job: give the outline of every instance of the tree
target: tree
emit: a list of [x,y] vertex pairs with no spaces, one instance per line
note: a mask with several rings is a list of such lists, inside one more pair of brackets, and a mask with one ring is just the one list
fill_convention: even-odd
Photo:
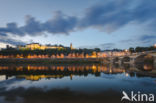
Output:
[[101,51],[100,48],[95,48],[94,51],[99,52]]
[[129,50],[131,53],[135,52],[135,49],[132,47],[130,47]]

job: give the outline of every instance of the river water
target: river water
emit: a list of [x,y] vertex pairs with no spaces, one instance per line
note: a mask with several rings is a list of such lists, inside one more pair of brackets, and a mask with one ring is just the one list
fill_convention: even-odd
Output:
[[147,93],[147,94],[151,93],[156,95],[156,68],[150,65],[135,66],[125,65],[110,65],[88,64],[65,64],[61,65],[57,64],[57,65],[50,64],[46,65],[42,64],[22,64],[18,65],[12,64],[6,65],[0,65],[0,103],[122,103],[121,99],[123,95],[122,92],[124,91],[129,95],[132,91],[135,93]]

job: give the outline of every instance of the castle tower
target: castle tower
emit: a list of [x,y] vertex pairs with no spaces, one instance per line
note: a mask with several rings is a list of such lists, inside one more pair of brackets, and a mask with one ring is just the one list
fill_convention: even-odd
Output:
[[71,42],[70,47],[71,51],[73,49],[72,44]]

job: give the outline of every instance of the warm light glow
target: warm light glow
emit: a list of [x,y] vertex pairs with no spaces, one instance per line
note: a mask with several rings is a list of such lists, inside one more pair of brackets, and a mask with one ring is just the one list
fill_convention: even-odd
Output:
[[125,48],[125,52],[128,52],[127,48],[126,50]]
[[154,44],[154,48],[156,48],[156,44]]
[[[86,70],[88,71],[92,71],[92,73],[101,72],[113,74],[116,73],[123,73],[124,71],[124,69],[118,68],[111,68],[110,66],[110,68],[106,66],[94,65],[83,65],[75,66],[71,65],[65,66],[57,66],[59,65],[55,66],[53,65],[49,66],[45,66],[31,65],[27,65],[27,67],[19,66],[12,67],[6,66],[0,66],[0,71],[4,71],[11,70],[18,72],[18,71],[21,72],[29,72],[27,71],[31,72],[34,71],[32,72],[39,71],[37,72],[52,71],[61,71],[62,73],[67,70],[71,72],[70,76],[72,80],[73,75],[74,77],[74,72],[85,72]],[[56,74],[58,73],[54,74],[56,73],[49,75],[23,75],[24,74],[16,76],[19,78],[24,78],[30,80],[39,80],[43,78],[60,78],[65,76],[62,74]],[[128,76],[128,73],[125,73],[126,76]]]
[[33,44],[28,44],[24,46],[18,46],[18,49],[21,50],[28,50],[26,49],[34,50],[38,49],[39,50],[52,49],[60,49],[58,50],[64,49],[64,47],[58,46],[53,46],[41,45],[38,43],[31,43]]
[[125,76],[128,77],[130,75],[127,73],[125,73]]

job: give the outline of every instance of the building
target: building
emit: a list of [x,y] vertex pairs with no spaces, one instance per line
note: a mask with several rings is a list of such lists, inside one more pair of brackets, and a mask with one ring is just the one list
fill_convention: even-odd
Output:
[[18,46],[17,48],[20,50],[39,50],[52,49],[63,49],[66,47],[54,45],[42,45],[38,43],[30,43],[32,44],[28,44],[24,46]]
[[25,48],[33,50],[37,49],[41,49],[42,46],[38,43],[33,43],[31,44],[27,44],[25,47]]
[[154,44],[154,48],[156,48],[156,44]]
[[70,45],[70,49],[72,50],[73,49],[72,42]]
[[[38,43],[33,43],[29,44],[22,46],[21,45],[17,47],[19,50],[39,50],[52,49],[59,49],[59,50],[67,48],[68,47],[65,47],[61,45],[57,46],[59,45],[42,45]],[[73,50],[74,49],[72,45],[72,42],[70,45],[70,49]]]
[[130,55],[130,52],[128,51],[106,51],[104,52],[100,52],[96,55],[99,55],[97,56],[101,58],[106,57],[111,57],[112,56],[117,57],[122,56],[126,56]]

